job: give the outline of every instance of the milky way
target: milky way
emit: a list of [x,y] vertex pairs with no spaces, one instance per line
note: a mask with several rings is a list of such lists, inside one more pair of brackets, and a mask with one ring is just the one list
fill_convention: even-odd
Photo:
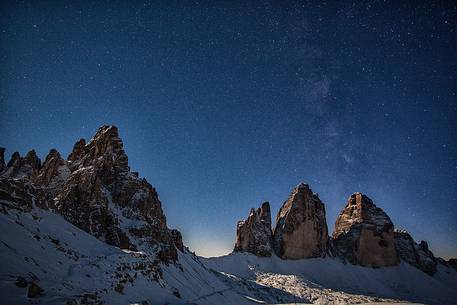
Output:
[[199,254],[208,255],[228,253],[234,244],[236,221],[247,216],[249,209],[269,199],[274,215],[295,185],[301,181],[308,182],[326,205],[329,230],[351,193],[358,191],[366,193],[389,214],[396,225],[406,229],[418,240],[425,239],[437,255],[457,256],[457,59],[455,55],[457,10],[456,3],[375,2],[370,5],[359,2],[296,5],[274,2],[212,4],[186,1],[184,6],[168,2],[67,2],[42,3],[2,1],[0,12],[0,145],[7,148],[7,159],[15,150],[24,153],[34,147],[43,159],[52,146],[66,156],[79,137],[89,138],[102,123],[118,125],[132,167],[157,188],[170,225],[181,230],[188,246]]

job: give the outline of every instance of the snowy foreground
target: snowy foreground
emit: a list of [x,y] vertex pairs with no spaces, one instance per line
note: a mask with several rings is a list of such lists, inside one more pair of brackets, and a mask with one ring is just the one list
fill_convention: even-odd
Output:
[[268,258],[262,258],[246,253],[234,253],[226,256],[204,259],[207,265],[216,270],[229,273],[241,278],[254,280],[258,283],[286,291],[309,302],[317,304],[349,304],[370,303],[383,301],[390,302],[380,298],[390,298],[392,303],[398,304],[399,300],[406,302],[413,302],[429,304],[457,304],[457,271],[439,264],[438,271],[433,277],[406,263],[402,262],[399,266],[379,268],[376,269],[345,264],[339,258],[321,258],[290,261],[282,260],[275,256]]
[[[457,271],[441,266],[437,274],[431,277],[417,269],[406,264],[395,267],[375,269],[346,265],[337,259],[314,259],[295,261],[283,261],[276,257],[260,258],[248,254],[238,253],[222,257],[206,259],[197,257],[187,251],[180,253],[178,263],[168,265],[156,265],[145,253],[126,251],[108,245],[74,226],[56,214],[36,208],[26,213],[10,209],[5,213],[0,213],[0,286],[1,304],[221,304],[359,304],[363,303],[390,304],[402,301],[430,304],[457,304]],[[33,298],[27,297],[27,287],[21,284],[21,279],[36,282],[43,291]]]

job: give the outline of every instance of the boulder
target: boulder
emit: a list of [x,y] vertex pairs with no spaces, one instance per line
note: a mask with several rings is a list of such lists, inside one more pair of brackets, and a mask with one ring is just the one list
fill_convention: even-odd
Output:
[[377,207],[370,198],[363,194],[359,193],[355,193],[350,196],[347,204],[337,218],[334,231],[332,235],[333,240],[333,244],[339,254],[353,264],[364,266],[377,267],[399,265],[399,258],[395,247],[394,236],[394,226],[388,215],[381,209]]
[[324,256],[326,252],[328,240],[328,230],[325,215],[325,207],[316,193],[315,195],[307,184],[300,183],[292,192],[287,200],[281,207],[276,219],[276,226],[274,230],[274,248],[276,255],[284,259],[298,259]]
[[44,292],[44,291],[37,283],[33,282],[31,282],[28,288],[27,295],[28,298],[35,298],[41,296]]
[[270,206],[268,202],[264,202],[260,208],[256,209],[251,209],[249,216],[246,220],[239,221],[237,225],[236,242],[234,249],[237,252],[248,252],[260,256],[268,257],[272,255],[272,240],[271,219]]

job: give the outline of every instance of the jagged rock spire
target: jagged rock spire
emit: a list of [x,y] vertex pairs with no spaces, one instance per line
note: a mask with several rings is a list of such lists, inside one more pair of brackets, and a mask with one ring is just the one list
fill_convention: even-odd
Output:
[[38,171],[41,167],[41,161],[36,154],[35,150],[33,149],[28,152],[23,160],[23,163],[26,164],[30,165],[30,166],[33,170]]
[[123,149],[123,143],[119,136],[117,126],[112,126],[104,125],[99,128],[93,138],[86,145],[84,139],[80,139],[74,146],[72,153],[69,155],[70,167],[72,171],[80,167],[87,167],[92,166],[99,174],[101,179],[108,184],[113,182],[118,178],[127,174],[130,169],[128,165],[128,158]]
[[72,161],[73,162],[81,159],[82,155],[84,154],[86,143],[85,139],[82,138],[75,143],[72,151],[68,157],[68,161]]
[[269,202],[266,202],[262,203],[261,207],[257,209],[257,213],[261,216],[260,217],[261,222],[271,229],[271,217],[270,206]]
[[256,209],[251,209],[250,213],[247,219],[238,222],[237,227],[237,236],[234,251],[239,252],[249,252],[259,256],[272,256],[272,242],[271,219],[270,207],[269,202],[264,202],[260,208]]
[[17,179],[24,178],[34,178],[38,173],[41,167],[41,160],[37,156],[35,150],[31,149],[26,155],[23,159],[18,152],[14,152],[3,173],[2,172],[2,176],[9,178],[13,178]]
[[300,183],[292,192],[287,200],[282,206],[276,218],[276,227],[274,231],[274,248],[277,255],[284,259],[297,259],[324,256],[326,252],[328,239],[328,230],[326,222],[324,205],[316,193],[315,195],[307,184]]
[[416,267],[430,275],[433,275],[437,270],[437,260],[434,255],[429,249],[427,242],[423,241],[417,244],[408,232],[404,230],[395,229],[394,233],[395,241],[395,245],[400,258],[410,264]]
[[[82,139],[77,142],[68,158],[68,166],[72,172],[56,195],[54,203],[57,211],[63,215],[66,219],[87,232],[113,245],[129,249],[148,249],[152,246],[157,250],[157,254],[163,261],[176,260],[177,254],[176,249],[183,249],[181,234],[177,231],[168,229],[163,211],[156,190],[145,180],[131,173],[128,164],[128,158],[123,148],[123,143],[119,136],[117,127],[105,125],[98,129],[93,138],[87,143]],[[50,159],[60,162],[55,154]]]
[[353,264],[376,267],[398,265],[399,261],[394,242],[394,226],[388,215],[381,209],[377,207],[369,197],[359,192],[351,195],[347,204],[340,214],[336,221],[334,231],[332,235],[334,244],[340,254]]
[[19,152],[15,151],[17,152],[13,152],[13,153],[10,160],[7,165],[7,167],[14,167],[19,168],[21,164],[21,158]]
[[41,169],[35,181],[39,184],[46,187],[54,189],[62,185],[70,175],[71,173],[66,161],[62,158],[59,152],[55,149],[51,149],[45,160]]

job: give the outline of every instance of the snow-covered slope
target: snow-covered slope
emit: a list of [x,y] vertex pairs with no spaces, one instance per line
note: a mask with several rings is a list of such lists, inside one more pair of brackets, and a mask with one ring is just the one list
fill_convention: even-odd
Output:
[[399,266],[378,268],[369,268],[343,263],[339,258],[320,258],[297,260],[282,260],[275,256],[268,258],[263,258],[247,253],[234,253],[226,256],[205,259],[205,264],[216,270],[229,273],[242,278],[256,280],[258,283],[285,290],[295,295],[308,299],[314,303],[321,304],[352,304],[368,302],[373,302],[377,298],[368,298],[363,296],[373,296],[379,298],[387,298],[429,304],[457,304],[457,270],[439,264],[438,271],[433,277],[408,264],[403,262]]
[[[276,257],[262,258],[243,253],[239,253],[217,258],[205,259],[195,256],[187,250],[180,252],[177,262],[168,265],[152,260],[146,253],[124,250],[107,244],[67,222],[61,215],[36,207],[26,212],[8,207],[2,202],[4,213],[0,213],[0,293],[3,304],[257,304],[311,303],[316,304],[352,304],[390,301],[384,297],[421,301],[427,304],[453,304],[453,288],[442,283],[452,283],[456,278],[456,273],[442,268],[433,278],[407,264],[391,268],[373,269],[344,264],[336,259],[308,259],[296,261],[285,261]],[[27,296],[33,283],[44,290],[40,293],[31,298]],[[413,299],[412,295],[422,286],[423,292]],[[397,278],[389,283],[384,281]]]
[[192,304],[250,304],[307,301],[285,291],[262,285],[250,280],[224,274],[210,269],[199,258],[188,251],[179,252],[178,262],[168,264],[158,263],[145,253],[125,250],[107,244],[71,224],[61,216],[50,211],[35,207],[30,211],[23,211],[14,208],[14,203],[1,201],[2,213],[0,213],[0,288],[1,304]]
[[296,297],[277,289],[262,286],[256,283],[210,270],[193,254],[185,248],[179,231],[168,228],[156,189],[136,172],[131,172],[121,139],[115,126],[102,126],[88,143],[83,139],[77,141],[70,156],[65,161],[55,149],[51,150],[43,164],[32,149],[24,158],[16,152],[6,167],[3,161],[4,149],[0,149],[0,304],[201,304],[251,304],[258,302],[294,301]]

